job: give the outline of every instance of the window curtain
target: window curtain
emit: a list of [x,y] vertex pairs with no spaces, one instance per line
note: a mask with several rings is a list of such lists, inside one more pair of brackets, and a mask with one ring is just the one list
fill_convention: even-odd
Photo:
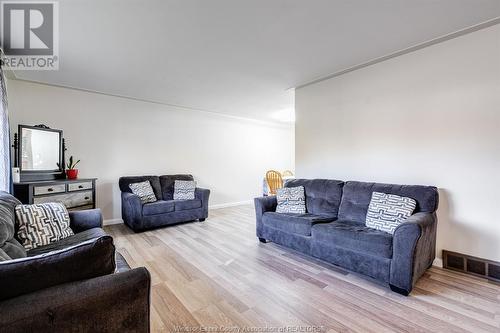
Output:
[[10,151],[10,129],[8,117],[8,109],[6,85],[5,78],[2,67],[1,58],[0,61],[0,97],[1,101],[0,106],[0,191],[12,192],[11,170]]

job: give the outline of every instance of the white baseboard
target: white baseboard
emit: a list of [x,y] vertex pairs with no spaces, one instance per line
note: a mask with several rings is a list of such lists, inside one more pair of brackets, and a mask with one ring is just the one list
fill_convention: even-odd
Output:
[[209,208],[210,209],[218,209],[232,207],[236,206],[252,204],[253,202],[253,200],[247,200],[245,201],[233,202],[221,204],[214,205],[210,205]]
[[443,267],[443,263],[442,259],[438,258],[434,258],[436,259],[433,262],[433,266],[439,267],[441,268]]
[[124,223],[122,219],[118,218],[119,219],[107,219],[103,221],[103,225],[105,226],[109,225],[120,224]]

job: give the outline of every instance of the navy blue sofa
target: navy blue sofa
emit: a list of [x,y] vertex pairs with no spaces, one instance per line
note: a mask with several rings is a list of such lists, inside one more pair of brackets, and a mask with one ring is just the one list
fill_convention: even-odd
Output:
[[[175,180],[193,180],[193,175],[165,175],[161,176],[143,176],[121,177],[119,180],[119,186],[121,191],[122,207],[122,218],[128,227],[137,232],[177,223],[198,220],[202,222],[208,217],[208,204],[210,192],[208,189],[196,188],[194,200],[173,200],[174,184]],[[156,197],[158,201],[152,203],[142,204],[139,197],[130,191],[129,184],[148,180],[151,184]]]
[[[391,290],[407,296],[418,279],[432,263],[435,257],[437,219],[436,214],[439,198],[437,188],[431,186],[401,185],[318,179],[313,180],[297,179],[286,182],[285,187],[304,186],[306,199],[306,214],[280,214],[275,212],[277,202],[275,196],[255,198],[256,222],[256,233],[261,242],[271,241],[277,243],[358,273],[366,275],[390,286]],[[385,232],[366,227],[365,219],[373,191],[414,198],[418,202],[414,214],[397,227],[393,235]]]

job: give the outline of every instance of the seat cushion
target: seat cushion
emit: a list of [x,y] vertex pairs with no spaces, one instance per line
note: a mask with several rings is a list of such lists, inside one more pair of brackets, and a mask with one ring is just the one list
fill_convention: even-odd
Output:
[[128,263],[121,253],[117,251],[115,251],[115,260],[116,266],[115,273],[123,272],[126,271],[130,270],[130,267]]
[[202,204],[200,199],[194,199],[192,200],[174,200],[175,210],[178,211],[184,210],[195,209],[202,207]]
[[313,224],[330,222],[335,220],[335,216],[331,215],[316,215],[308,213],[304,214],[285,213],[267,212],[263,214],[262,221],[263,225],[286,232],[306,236],[311,236],[311,228]]
[[390,258],[392,257],[392,235],[388,233],[367,227],[362,223],[340,220],[329,223],[316,225],[312,226],[312,232],[313,242],[319,242],[325,244],[326,246],[330,245],[347,249],[375,256]]
[[174,203],[172,200],[166,201],[162,200],[158,200],[158,201],[152,203],[148,203],[143,205],[143,215],[155,215],[173,212],[175,208]]
[[38,247],[27,252],[28,256],[33,256],[54,251],[60,250],[74,246],[78,244],[92,239],[101,237],[107,235],[103,229],[99,228],[91,228],[58,241],[44,246]]

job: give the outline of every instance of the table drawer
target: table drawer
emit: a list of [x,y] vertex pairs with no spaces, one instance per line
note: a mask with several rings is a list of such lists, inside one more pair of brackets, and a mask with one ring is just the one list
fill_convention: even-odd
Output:
[[34,197],[34,203],[36,204],[40,203],[55,202],[60,202],[64,204],[68,208],[70,208],[87,205],[93,205],[93,196],[92,191],[80,191],[82,192],[77,192],[54,195],[39,197]]
[[93,187],[93,183],[91,182],[76,182],[74,183],[68,183],[68,191],[77,191],[81,190],[92,189]]
[[65,192],[66,188],[65,189],[65,184],[53,184],[55,185],[40,186],[36,186],[32,189],[34,189],[34,195],[41,195],[57,193],[61,193]]

